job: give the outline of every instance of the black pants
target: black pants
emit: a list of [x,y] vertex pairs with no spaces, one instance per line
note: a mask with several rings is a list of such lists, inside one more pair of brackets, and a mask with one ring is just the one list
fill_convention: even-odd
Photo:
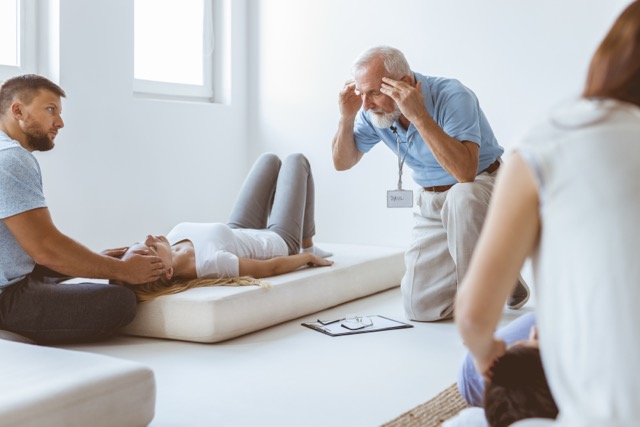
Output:
[[0,295],[0,328],[22,335],[38,343],[47,344],[92,341],[108,337],[133,320],[136,312],[136,298],[132,291],[122,286],[100,283],[58,283],[69,278],[37,265],[32,273],[19,282],[5,288]]

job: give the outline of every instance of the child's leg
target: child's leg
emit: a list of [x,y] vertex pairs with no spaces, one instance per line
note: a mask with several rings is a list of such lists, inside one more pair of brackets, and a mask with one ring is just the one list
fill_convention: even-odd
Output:
[[275,154],[269,153],[265,153],[257,159],[242,186],[235,203],[228,221],[229,228],[237,228],[265,229],[267,225],[267,220],[270,213],[281,163],[280,159]]
[[315,234],[314,211],[314,185],[308,160],[300,153],[290,155],[284,160],[278,177],[271,216],[269,220],[268,228],[277,233],[285,240],[291,255],[299,253],[302,240],[310,239]]

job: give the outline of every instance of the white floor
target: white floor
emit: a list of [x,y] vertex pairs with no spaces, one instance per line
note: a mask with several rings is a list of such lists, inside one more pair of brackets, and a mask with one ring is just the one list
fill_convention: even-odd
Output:
[[[157,385],[156,412],[152,427],[241,426],[323,426],[379,426],[432,397],[455,381],[458,367],[465,351],[451,321],[432,323],[410,322],[414,328],[338,337],[331,337],[301,326],[300,322],[342,317],[346,314],[381,315],[405,322],[399,287],[388,291],[342,305],[261,331],[221,343],[205,344],[122,336],[103,343],[88,345],[69,345],[64,347],[109,355],[140,362],[151,367],[155,371]],[[505,310],[504,323],[532,309],[531,303],[518,311]]]

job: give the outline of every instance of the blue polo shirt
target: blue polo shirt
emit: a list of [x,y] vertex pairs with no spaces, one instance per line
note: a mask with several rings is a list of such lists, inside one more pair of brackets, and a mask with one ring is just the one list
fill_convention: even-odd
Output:
[[43,192],[41,173],[37,160],[31,153],[0,130],[0,293],[4,287],[17,282],[22,279],[34,269],[35,262],[24,250],[4,223],[4,219],[26,211],[47,206]]
[[[476,143],[479,147],[479,159],[478,172],[485,169],[503,154],[504,150],[498,143],[474,93],[455,79],[425,76],[414,72],[415,80],[420,81],[427,111],[437,124],[451,137],[459,141],[468,141]],[[400,152],[403,157],[408,147],[405,164],[412,169],[415,182],[421,186],[435,186],[455,184],[457,180],[445,171],[435,158],[413,124],[405,131],[396,121],[395,125],[400,141]],[[398,154],[396,135],[388,128],[382,129],[373,125],[366,112],[362,108],[356,116],[354,131],[355,142],[359,151],[366,153],[382,140],[394,153]]]

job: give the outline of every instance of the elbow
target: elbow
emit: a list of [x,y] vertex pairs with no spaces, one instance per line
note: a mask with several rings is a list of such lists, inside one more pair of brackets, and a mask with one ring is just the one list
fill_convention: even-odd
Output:
[[482,339],[485,335],[483,329],[478,327],[478,326],[471,317],[461,316],[456,315],[455,321],[458,332],[465,346],[469,347],[471,345],[477,340]]
[[334,167],[337,171],[344,171],[350,169],[357,164],[362,156],[362,153],[356,149],[352,152],[341,152],[337,149],[337,145],[334,144],[334,148],[332,152],[332,156]]
[[54,236],[50,236],[42,238],[38,245],[32,246],[28,252],[29,256],[33,259],[35,263],[53,270],[58,271],[61,261],[60,241]]
[[483,336],[489,331],[493,331],[488,313],[491,309],[485,304],[480,302],[463,288],[459,291],[455,301],[454,312],[454,320],[457,328],[464,341],[467,342],[475,338]]
[[345,171],[349,169],[350,169],[350,167],[342,163],[335,161],[334,162],[334,167],[336,170],[337,171]]
[[47,250],[44,248],[37,251],[38,253],[30,254],[36,264],[49,268],[56,271],[57,261],[57,257],[55,252]]
[[338,171],[345,171],[350,169],[357,164],[362,156],[361,154],[356,153],[350,158],[345,158],[345,156],[341,156],[334,154],[333,158],[334,168]]
[[353,166],[353,162],[349,162],[345,161],[344,157],[340,156],[335,153],[333,155],[333,160],[334,168],[338,171],[344,171],[349,169]]
[[470,169],[463,171],[457,176],[455,177],[459,183],[467,183],[475,181],[476,175],[477,177],[476,169],[471,169],[470,167]]
[[467,183],[474,182],[475,180],[475,176],[462,176],[457,179],[459,183]]
[[259,279],[271,277],[276,276],[280,274],[278,270],[279,270],[278,265],[274,262],[274,258],[266,262],[253,276],[254,278]]
[[478,160],[472,160],[467,162],[458,164],[454,169],[448,172],[460,183],[467,183],[474,182],[478,174]]

